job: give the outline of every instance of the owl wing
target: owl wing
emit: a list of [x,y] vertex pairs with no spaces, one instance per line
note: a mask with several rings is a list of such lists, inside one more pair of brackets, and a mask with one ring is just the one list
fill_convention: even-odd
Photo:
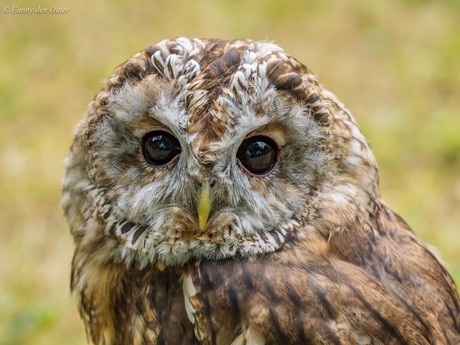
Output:
[[433,254],[416,238],[405,223],[383,204],[381,210],[368,221],[333,230],[328,239],[312,236],[286,250],[261,260],[253,261],[237,261],[203,262],[190,268],[183,279],[187,313],[194,324],[196,334],[204,344],[458,344],[460,340],[459,332],[460,314],[458,293],[452,280]]

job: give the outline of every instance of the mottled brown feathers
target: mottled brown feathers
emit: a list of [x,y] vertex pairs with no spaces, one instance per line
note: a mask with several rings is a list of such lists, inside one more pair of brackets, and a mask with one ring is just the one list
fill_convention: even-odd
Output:
[[102,345],[210,344],[214,345],[355,344],[363,345],[412,344],[460,344],[459,296],[452,279],[432,252],[380,198],[377,165],[374,155],[351,113],[332,93],[322,87],[310,70],[275,44],[248,40],[190,39],[183,37],[154,44],[117,67],[88,107],[77,129],[66,163],[62,204],[76,246],[72,266],[71,286],[91,344]]
[[116,343],[123,344],[199,344],[194,335],[193,327],[187,317],[185,310],[180,273],[175,270],[169,270],[163,271],[149,269],[137,272],[133,272],[123,281],[123,291],[119,298],[116,311],[115,327],[118,331],[116,337]]
[[[460,312],[456,290],[452,280],[439,263],[404,224],[397,220],[391,211],[385,206],[375,217],[364,223],[358,222],[332,233],[327,245],[319,238],[306,240],[287,251],[257,261],[243,262],[228,260],[220,263],[204,262],[197,269],[193,267],[189,274],[198,290],[195,299],[197,322],[205,335],[204,344],[229,344],[234,336],[226,333],[231,329],[238,330],[238,320],[246,320],[244,327],[251,327],[262,334],[268,344],[456,344],[459,340]],[[226,329],[220,328],[222,324],[229,325]]]

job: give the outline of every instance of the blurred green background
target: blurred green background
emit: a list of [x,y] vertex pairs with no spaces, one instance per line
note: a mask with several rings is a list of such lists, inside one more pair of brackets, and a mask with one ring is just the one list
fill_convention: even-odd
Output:
[[[442,255],[450,272],[460,283],[460,1],[374,0],[343,1],[263,0],[192,1],[154,0],[144,3],[113,1],[4,1],[0,17],[0,344],[85,344],[84,328],[69,292],[69,271],[73,245],[59,205],[61,179],[63,175],[63,161],[71,141],[73,128],[90,100],[114,67],[141,49],[162,39],[180,36],[235,38],[244,37],[260,40],[273,40],[312,69],[324,85],[338,95],[355,116],[374,150],[380,167],[382,196],[392,208],[403,216],[422,239],[434,245]],[[25,14],[11,13],[26,8],[53,11],[52,7],[69,9],[67,14]]]

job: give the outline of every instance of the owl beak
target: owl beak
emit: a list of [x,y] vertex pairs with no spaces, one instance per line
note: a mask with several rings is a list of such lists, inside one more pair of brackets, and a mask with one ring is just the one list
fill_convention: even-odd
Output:
[[212,193],[210,183],[206,180],[202,185],[198,193],[198,211],[199,229],[201,230],[205,229],[211,208],[212,200]]

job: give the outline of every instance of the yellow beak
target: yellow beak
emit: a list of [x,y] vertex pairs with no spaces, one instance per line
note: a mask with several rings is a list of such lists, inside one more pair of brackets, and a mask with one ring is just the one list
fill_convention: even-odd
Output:
[[199,227],[202,231],[206,226],[209,215],[211,209],[212,199],[212,194],[210,185],[208,181],[205,181],[202,185],[198,193],[198,213]]

